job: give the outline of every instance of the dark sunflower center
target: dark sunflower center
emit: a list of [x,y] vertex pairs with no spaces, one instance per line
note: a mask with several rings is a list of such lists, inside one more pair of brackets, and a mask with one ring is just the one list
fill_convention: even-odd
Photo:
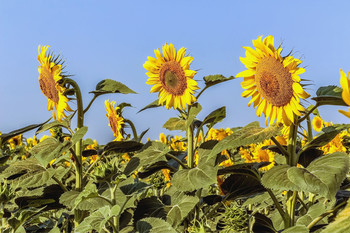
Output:
[[59,100],[59,94],[57,89],[56,88],[56,83],[54,79],[53,75],[50,70],[45,67],[42,67],[41,72],[39,76],[39,82],[40,88],[42,92],[47,98],[51,100],[55,103],[58,104]]
[[160,80],[164,89],[169,93],[176,96],[177,95],[182,95],[186,89],[187,87],[187,82],[186,77],[184,71],[179,63],[175,61],[169,61],[165,63],[161,66],[160,73]]
[[284,67],[282,63],[273,57],[265,57],[258,63],[255,77],[258,90],[261,95],[270,103],[277,107],[285,105],[289,103],[293,95],[293,81],[291,75],[288,70]]

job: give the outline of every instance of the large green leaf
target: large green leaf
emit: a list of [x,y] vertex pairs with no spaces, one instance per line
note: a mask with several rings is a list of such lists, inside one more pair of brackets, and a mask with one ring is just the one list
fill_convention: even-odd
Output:
[[303,168],[291,167],[287,165],[280,165],[274,167],[264,174],[262,178],[262,183],[265,187],[281,191],[288,190],[309,192],[318,194],[329,199],[334,198],[336,193],[349,170],[349,159],[348,155],[340,152],[337,152],[332,154],[326,155],[311,162],[307,169]]
[[287,229],[282,232],[284,233],[309,233],[309,229],[305,226],[299,225],[295,226],[294,226]]
[[159,218],[149,217],[141,220],[136,223],[136,228],[137,232],[142,233],[177,233],[177,232],[169,223]]
[[209,157],[211,150],[199,149],[198,153],[199,159],[197,167],[189,169],[184,169],[177,171],[174,175],[172,179],[172,183],[178,190],[183,191],[193,191],[202,188],[207,187],[212,184],[217,182],[217,175],[218,167],[214,166],[216,157]]
[[350,228],[350,201],[348,201],[347,206],[336,216],[335,220],[328,225],[321,233],[348,233]]
[[307,213],[302,216],[297,220],[296,225],[301,225],[306,226],[310,224],[314,219],[322,214],[326,211],[325,205],[322,203],[320,202],[313,205],[308,209]]
[[111,79],[106,79],[101,81],[97,84],[95,92],[94,90],[89,93],[93,93],[99,95],[111,93],[115,93],[128,94],[132,93],[134,94],[138,94],[132,90],[125,85],[121,83]]
[[174,130],[186,131],[186,120],[182,119],[181,119],[178,117],[171,117],[173,118],[169,118],[167,122],[163,125],[163,128],[167,128],[166,129],[171,131]]
[[261,142],[274,136],[279,135],[281,127],[274,125],[267,128],[261,128],[258,122],[254,122],[249,124],[241,129],[236,131],[232,134],[217,143],[211,152],[210,156],[212,157],[223,151],[227,149],[234,149],[240,146],[248,145],[249,144]]
[[140,220],[144,218],[151,217],[166,219],[166,213],[164,207],[165,207],[161,200],[154,196],[149,197],[141,199],[137,204],[133,217],[134,223],[135,224]]
[[39,143],[30,150],[30,152],[40,163],[43,167],[46,167],[49,163],[49,162],[58,157],[69,150],[70,147],[71,149],[72,143],[69,141],[65,141],[62,143],[57,140],[54,138],[48,138],[43,141]]
[[172,227],[176,228],[177,226],[181,224],[182,221],[195,206],[198,202],[199,201],[198,197],[185,195],[183,192],[175,192],[171,197],[171,207],[167,214],[167,222],[172,225]]

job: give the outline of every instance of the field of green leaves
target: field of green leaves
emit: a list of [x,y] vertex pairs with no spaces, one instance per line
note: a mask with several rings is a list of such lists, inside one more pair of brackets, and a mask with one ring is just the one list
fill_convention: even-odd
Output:
[[[156,48],[154,57],[148,57],[144,65],[148,78],[145,84],[152,85],[150,92],[159,94],[157,99],[138,111],[150,111],[154,108],[175,109],[178,113],[162,124],[165,129],[176,132],[183,131],[186,136],[160,134],[158,140],[147,139],[147,131],[141,132],[136,129],[131,119],[126,119],[123,115],[132,104],[105,100],[106,113],[114,140],[104,145],[99,144],[97,139],[85,138],[89,126],[84,124],[84,116],[97,98],[103,98],[105,94],[135,94],[131,88],[115,80],[107,79],[100,81],[90,93],[92,98],[88,104],[84,104],[79,86],[63,67],[62,59],[49,50],[49,46],[39,46],[39,87],[48,101],[47,109],[52,112],[52,118],[45,122],[0,134],[0,233],[48,232],[52,233],[67,232],[141,232],[187,233],[222,232],[342,233],[350,231],[350,179],[349,164],[350,142],[350,125],[324,121],[317,110],[327,105],[338,105],[340,114],[350,117],[350,113],[341,109],[350,105],[350,84],[349,75],[340,70],[340,86],[321,86],[312,98],[304,89],[309,81],[299,77],[306,71],[301,65],[302,61],[289,54],[283,56],[281,47],[275,48],[273,36],[260,37],[253,41],[253,47],[244,47],[246,56],[239,59],[248,68],[234,76],[210,75],[203,77],[203,87],[199,87],[195,79],[196,71],[189,69],[193,58],[185,54],[186,48],[175,49],[172,44],[164,44],[161,51]],[[230,83],[235,79],[241,79],[242,97],[251,98],[248,105],[256,108],[256,117],[266,117],[265,125],[254,122],[241,127],[216,128],[216,124],[226,117],[226,106],[214,109],[204,118],[197,117],[202,109],[200,96],[207,89],[222,83]],[[23,134],[32,133],[33,137],[25,138]],[[40,138],[36,136],[43,133],[47,135]],[[69,105],[77,106],[73,110]]]

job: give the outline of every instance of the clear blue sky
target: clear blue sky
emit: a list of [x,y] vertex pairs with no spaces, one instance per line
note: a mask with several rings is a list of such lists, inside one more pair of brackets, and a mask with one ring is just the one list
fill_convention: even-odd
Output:
[[[174,44],[176,48],[185,47],[194,60],[190,68],[199,70],[194,79],[201,80],[203,76],[213,74],[234,75],[245,69],[238,59],[245,54],[242,46],[252,46],[252,40],[261,35],[274,35],[276,45],[283,41],[284,56],[293,48],[296,57],[301,57],[307,72],[300,76],[313,82],[308,91],[313,96],[318,87],[330,84],[339,85],[340,67],[347,73],[350,69],[350,58],[349,1],[204,1],[160,1],[94,1],[90,0],[60,1],[8,1],[0,0],[0,131],[4,133],[34,123],[39,123],[48,119],[52,114],[46,110],[47,100],[39,89],[37,68],[39,64],[36,58],[38,45],[50,45],[57,54],[61,53],[66,60],[67,70],[79,84],[82,90],[85,104],[93,97],[88,92],[93,90],[100,80],[108,78],[122,82],[140,94],[134,95],[111,94],[99,97],[86,116],[85,121],[89,128],[87,136],[96,139],[102,144],[114,139],[105,116],[104,99],[130,103],[135,107],[125,109],[124,116],[134,121],[139,132],[151,128],[146,136],[156,140],[160,132],[170,133],[161,127],[168,118],[177,115],[176,111],[163,108],[152,109],[136,114],[143,107],[157,98],[157,94],[149,93],[151,86],[145,84],[147,78],[143,64],[149,56],[154,56],[153,50],[162,46],[165,42]],[[256,116],[254,108],[246,106],[249,100],[241,97],[242,89],[240,85],[241,78],[214,87],[201,95],[200,102],[203,107],[200,118],[219,107],[227,106],[227,118],[216,127],[231,127],[242,126],[258,119],[262,124],[265,120]],[[341,123],[350,121],[336,111],[340,107],[320,107],[320,114],[326,120]],[[200,80],[199,87],[204,86]]]

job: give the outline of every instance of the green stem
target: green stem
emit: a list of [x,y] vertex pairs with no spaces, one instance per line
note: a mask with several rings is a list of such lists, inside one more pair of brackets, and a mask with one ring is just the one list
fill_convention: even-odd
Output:
[[287,225],[285,225],[285,228],[288,228],[294,226],[295,218],[295,206],[297,198],[297,191],[288,191],[287,196],[287,202],[286,206],[287,208],[287,214],[289,218],[288,220],[289,220]]
[[307,116],[307,130],[308,128],[307,136],[307,140],[308,142],[312,141],[313,138],[312,127],[310,116]]
[[[76,191],[81,192],[83,188],[82,177],[83,177],[82,156],[82,139],[81,139],[76,143],[75,147],[75,151],[76,159],[75,163],[76,173],[76,182],[75,187]],[[76,97],[77,105],[77,130],[83,127],[84,123],[84,113],[83,102],[82,98],[81,91],[78,85],[74,80],[67,78],[65,78],[65,82],[70,84],[74,88]],[[75,225],[77,226],[82,221],[84,217],[84,213],[82,211],[76,210],[75,213]]]
[[193,127],[192,123],[190,123],[187,129],[187,152],[188,150],[187,157],[187,165],[189,168],[193,168],[194,161],[193,144]]
[[267,191],[272,199],[277,209],[283,220],[285,225],[288,225],[288,215],[286,215],[286,214],[283,210],[280,204],[274,194],[270,189],[267,189]]
[[198,99],[201,95],[208,87],[209,86],[205,86],[196,97],[196,100],[198,100]]
[[276,137],[271,137],[271,139],[279,149],[280,150],[282,154],[286,156],[286,158],[289,158],[290,156],[288,152],[275,138]]
[[94,96],[88,105],[84,110],[84,112],[83,110],[84,114],[88,111],[92,104],[96,99],[98,96],[97,94],[94,94]]
[[304,115],[306,116],[304,116],[297,121],[297,124],[299,124],[303,121],[316,109],[320,106],[317,102],[316,105],[309,111]]
[[53,180],[55,180],[58,185],[66,192],[68,192],[68,190],[63,184],[63,183],[54,176],[52,176]]
[[314,226],[325,217],[330,214],[334,213],[335,212],[346,204],[348,202],[345,202],[347,201],[343,202],[338,205],[332,209],[322,214],[311,222],[307,227],[309,229],[310,229]]
[[290,131],[289,135],[288,144],[287,150],[289,154],[288,163],[288,165],[292,166],[296,166],[297,165],[296,150],[295,152],[296,147],[297,133],[298,126],[296,117],[295,115],[295,119],[296,119],[290,127]]
[[136,129],[134,125],[130,120],[126,119],[124,119],[124,122],[128,123],[130,126],[132,130],[135,142],[136,141],[138,141],[138,137]]

